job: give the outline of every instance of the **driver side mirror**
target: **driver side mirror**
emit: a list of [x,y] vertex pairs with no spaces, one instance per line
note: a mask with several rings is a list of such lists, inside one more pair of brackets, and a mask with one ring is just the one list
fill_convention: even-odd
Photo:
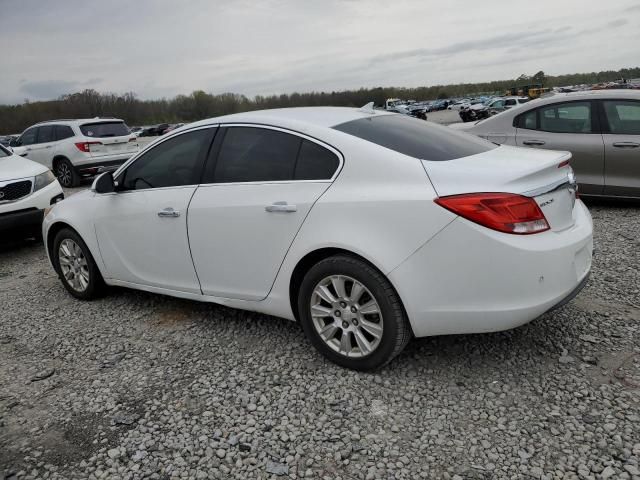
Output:
[[10,147],[17,147],[21,145],[21,142],[19,138],[12,138],[9,144]]
[[96,178],[92,186],[91,190],[97,193],[103,194],[106,193],[111,193],[115,191],[115,185],[112,173],[110,172],[105,172]]

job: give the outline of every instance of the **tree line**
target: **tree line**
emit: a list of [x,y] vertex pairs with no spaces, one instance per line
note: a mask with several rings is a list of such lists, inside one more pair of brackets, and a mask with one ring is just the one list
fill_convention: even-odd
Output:
[[54,119],[71,118],[115,117],[124,119],[128,125],[150,125],[165,122],[169,123],[190,122],[205,118],[252,110],[304,106],[362,106],[372,101],[381,106],[387,98],[426,100],[484,94],[502,94],[509,88],[531,83],[543,83],[547,87],[607,82],[623,78],[640,78],[640,67],[618,70],[551,76],[547,76],[541,71],[532,76],[522,75],[515,79],[486,82],[428,86],[412,88],[390,87],[365,88],[341,91],[297,93],[250,97],[234,93],[212,94],[199,90],[187,95],[178,95],[172,99],[141,100],[132,92],[123,94],[101,93],[91,89],[62,96],[55,100],[31,102],[27,101],[18,105],[0,105],[0,134],[18,133],[37,122]]

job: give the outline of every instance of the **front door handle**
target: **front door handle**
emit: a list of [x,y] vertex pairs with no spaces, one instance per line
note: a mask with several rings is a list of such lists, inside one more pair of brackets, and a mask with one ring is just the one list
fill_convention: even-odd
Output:
[[180,216],[180,212],[173,209],[173,208],[169,207],[162,210],[157,213],[158,217],[166,217],[175,218]]
[[617,148],[635,148],[640,147],[640,143],[630,142],[615,142],[617,143],[613,143],[613,146]]
[[297,211],[297,205],[290,205],[283,201],[279,201],[265,207],[266,212],[282,212],[289,213]]
[[522,142],[524,145],[535,146],[540,146],[545,145],[545,142],[540,140],[526,140]]

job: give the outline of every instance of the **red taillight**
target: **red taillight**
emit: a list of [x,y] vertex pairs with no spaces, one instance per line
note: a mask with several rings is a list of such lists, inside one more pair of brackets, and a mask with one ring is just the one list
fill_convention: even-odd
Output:
[[546,231],[550,228],[542,211],[533,198],[507,193],[475,193],[436,198],[436,203],[458,215],[483,226],[502,232],[514,234],[531,234]]
[[75,145],[78,149],[79,150],[85,153],[89,153],[90,151],[90,145],[96,144],[100,144],[102,143],[97,141],[94,141],[90,142],[83,142],[75,143]]

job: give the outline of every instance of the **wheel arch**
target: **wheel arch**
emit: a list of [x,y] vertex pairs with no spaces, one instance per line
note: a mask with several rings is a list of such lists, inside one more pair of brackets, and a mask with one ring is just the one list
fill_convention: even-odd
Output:
[[57,163],[63,160],[66,160],[70,162],[69,158],[64,155],[60,154],[56,154],[53,158],[51,164],[51,168],[54,170],[57,164]]
[[298,297],[300,286],[305,275],[314,265],[323,260],[332,256],[339,255],[346,255],[360,260],[379,272],[391,285],[400,300],[401,305],[406,314],[407,311],[399,291],[388,276],[373,262],[369,259],[352,251],[343,248],[335,247],[326,247],[311,251],[304,255],[297,263],[292,272],[289,283],[289,299],[290,307],[296,320],[299,321],[298,302]]
[[104,278],[104,273],[102,270],[102,262],[98,252],[93,251],[91,247],[91,242],[87,242],[87,241],[78,229],[74,228],[74,226],[63,220],[61,220],[54,223],[47,229],[46,236],[43,240],[45,242],[47,254],[50,262],[57,274],[58,273],[57,268],[53,260],[52,251],[53,247],[53,243],[57,234],[62,230],[66,228],[71,230],[81,238],[84,242],[92,256],[100,275]]

